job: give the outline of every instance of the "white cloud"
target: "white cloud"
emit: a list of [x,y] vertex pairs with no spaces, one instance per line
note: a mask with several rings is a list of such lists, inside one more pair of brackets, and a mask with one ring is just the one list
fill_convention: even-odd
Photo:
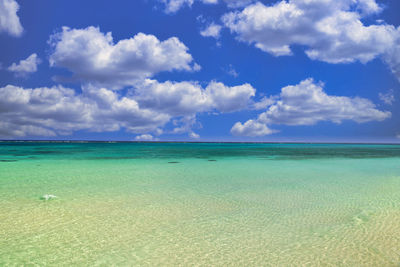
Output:
[[199,139],[200,137],[200,135],[194,132],[190,132],[189,135],[190,138],[195,139]]
[[14,72],[16,76],[22,77],[26,76],[31,73],[33,73],[37,71],[37,67],[41,62],[36,53],[34,53],[24,60],[21,60],[18,64],[14,63],[9,67],[8,68],[9,71]]
[[222,26],[212,23],[203,30],[199,33],[204,37],[212,37],[216,39],[218,39],[220,37],[220,33]]
[[265,109],[269,106],[275,103],[275,101],[276,97],[268,97],[264,96],[261,100],[256,102],[253,104],[252,109],[257,110]]
[[379,93],[379,97],[381,101],[382,101],[386,104],[388,105],[392,105],[395,100],[394,93],[394,92],[392,89],[387,92],[385,93]]
[[397,78],[400,83],[400,25],[397,29],[398,35],[397,33],[396,45],[393,46],[389,48],[383,56],[384,61],[387,63],[390,68],[392,72]]
[[[190,7],[193,5],[194,1],[195,0],[157,0],[160,2],[164,4],[165,6],[165,12],[168,13],[174,13],[176,12],[185,6],[189,6]],[[208,4],[214,4],[218,3],[218,0],[199,0],[203,3]]]
[[218,82],[212,81],[204,89],[197,82],[174,82],[168,81],[161,83],[157,81],[148,79],[143,82],[136,84],[135,99],[139,102],[141,106],[152,109],[175,116],[185,116],[199,112],[211,111],[216,110],[220,112],[233,112],[247,108],[251,104],[251,99],[255,94],[255,90],[251,85],[247,84],[230,87]]
[[50,56],[50,66],[65,67],[74,74],[73,78],[100,86],[105,86],[115,89],[132,84],[135,80],[150,77],[159,72],[177,70],[194,71],[199,69],[198,65],[193,63],[193,57],[187,52],[188,48],[175,37],[170,38],[164,41],[160,41],[153,35],[148,35],[143,33],[139,33],[132,38],[121,40],[114,44],[111,32],[104,34],[98,28],[90,27],[83,29],[71,29],[67,27],[63,27],[61,32],[56,34],[51,37],[49,42],[53,48],[53,52]]
[[135,84],[134,88],[130,89],[125,96],[109,89],[87,85],[82,87],[82,93],[77,93],[73,90],[61,86],[30,89],[10,85],[0,88],[0,136],[4,137],[43,136],[68,135],[75,131],[82,130],[98,132],[123,130],[138,134],[151,134],[160,135],[164,126],[173,119],[175,127],[171,132],[176,134],[187,133],[193,138],[197,135],[192,133],[192,127],[202,127],[196,120],[196,114],[209,111],[230,112],[248,108],[256,90],[247,84],[229,87],[217,82],[211,82],[205,89],[194,82],[168,82],[161,83],[151,80],[146,80]]
[[212,107],[219,111],[224,112],[232,112],[241,110],[246,109],[249,105],[252,97],[254,97],[256,90],[249,84],[245,84],[238,86],[229,87],[219,82],[212,82],[206,87],[205,91],[206,95],[213,101]]
[[168,13],[175,13],[185,5],[189,6],[189,7],[193,5],[194,0],[158,0],[161,2],[165,4],[165,12]]
[[168,114],[172,116],[185,116],[199,112],[203,112],[209,109],[212,105],[212,101],[205,93],[203,88],[198,84],[194,82],[174,82],[168,81],[161,83],[155,80],[150,80],[148,79],[135,85],[135,99],[139,102],[142,107],[151,108],[160,112]]
[[381,7],[377,4],[375,0],[360,0],[356,1],[352,1],[357,3],[357,8],[362,14],[367,15],[381,12],[382,11],[382,7]]
[[22,32],[23,32],[23,28],[20,22],[19,18],[17,14],[19,7],[18,3],[14,0],[0,0],[0,33],[2,32],[6,32],[11,35],[17,37],[21,36]]
[[0,136],[7,136],[44,135],[51,136],[56,135],[56,130],[60,130],[60,132],[69,132],[71,127],[77,130],[81,129],[86,122],[88,113],[85,104],[78,98],[74,97],[74,91],[61,87],[48,88],[26,89],[9,85],[0,89],[0,122]]
[[148,134],[141,134],[143,135],[136,136],[135,139],[137,141],[157,141],[158,139],[153,137],[152,135]]
[[253,103],[252,99],[256,91],[251,85],[247,84],[230,87],[218,82],[212,81],[204,88],[195,82],[174,82],[168,81],[161,83],[157,81],[148,79],[143,82],[135,84],[135,88],[134,99],[139,103],[140,107],[150,109],[163,114],[167,114],[172,117],[179,118],[174,120],[175,127],[171,132],[175,134],[190,133],[193,127],[198,125],[196,121],[196,114],[203,112],[217,112],[228,113],[248,109]]
[[[339,124],[345,120],[349,120],[361,123],[372,121],[381,121],[391,117],[391,112],[378,110],[375,105],[368,99],[357,97],[333,96],[327,95],[323,90],[323,84],[317,84],[311,79],[307,79],[294,86],[289,86],[282,88],[280,95],[275,98],[275,103],[269,106],[266,111],[260,114],[256,120],[250,120],[243,124],[237,122],[232,129],[232,133],[237,135],[258,136],[274,132],[268,128],[268,125],[279,124],[295,126],[296,125],[313,125],[321,121],[329,121]],[[264,129],[261,125],[265,125]]]
[[268,135],[277,132],[277,131],[270,129],[269,129],[267,125],[253,120],[248,120],[243,124],[239,122],[235,123],[231,130],[231,134],[238,136],[247,136],[251,137],[262,136]]
[[399,77],[400,60],[392,59],[398,50],[389,52],[399,42],[400,30],[391,25],[384,24],[374,25],[364,25],[361,19],[368,14],[380,13],[381,9],[374,0],[291,0],[287,1],[280,1],[272,5],[267,6],[259,2],[248,6],[240,12],[230,12],[222,17],[223,24],[236,34],[239,40],[252,44],[264,51],[276,56],[292,55],[291,46],[298,45],[305,46],[305,52],[309,58],[330,63],[348,63],[358,61],[365,63],[379,56],[390,53],[386,60]]
[[179,134],[188,133],[192,132],[192,128],[198,126],[196,127],[201,128],[201,124],[199,124],[196,120],[196,115],[194,114],[189,114],[178,119],[174,119],[172,122],[173,126],[174,124],[174,129],[170,132],[173,134]]
[[[97,88],[89,86],[84,88],[82,97],[90,103],[95,105],[92,112],[93,116],[93,120],[98,122],[91,126],[90,130],[95,131],[113,131],[122,128],[129,132],[138,133],[158,132],[160,127],[164,126],[171,118],[171,116],[167,114],[161,113],[153,109],[140,106],[138,102],[130,95],[122,96],[113,91],[103,88]],[[89,101],[94,101],[94,103]]]
[[143,133],[157,130],[157,127],[161,126],[168,122],[170,118],[168,115],[162,114],[146,109],[140,109],[136,101],[127,97],[122,97],[112,91],[105,89],[83,88],[83,94],[76,94],[74,90],[61,87],[26,89],[19,87],[10,85],[0,88],[0,136],[13,137],[20,137],[28,135],[41,136],[67,135],[79,130],[98,131],[116,131],[123,128],[130,132],[137,133]]

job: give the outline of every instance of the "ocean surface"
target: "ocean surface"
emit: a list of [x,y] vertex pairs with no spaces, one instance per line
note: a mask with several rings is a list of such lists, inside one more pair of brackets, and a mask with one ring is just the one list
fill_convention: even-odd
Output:
[[284,144],[163,143],[84,143],[0,142],[0,266],[36,265],[41,266],[400,266],[400,145]]

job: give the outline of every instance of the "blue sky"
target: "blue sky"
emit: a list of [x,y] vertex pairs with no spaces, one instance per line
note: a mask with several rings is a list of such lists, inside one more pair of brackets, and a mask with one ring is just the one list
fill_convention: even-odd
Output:
[[107,1],[0,0],[0,139],[159,140],[210,141],[273,141],[400,142],[399,96],[400,84],[400,3],[396,1],[354,0],[298,0],[276,1],[226,0],[167,0]]

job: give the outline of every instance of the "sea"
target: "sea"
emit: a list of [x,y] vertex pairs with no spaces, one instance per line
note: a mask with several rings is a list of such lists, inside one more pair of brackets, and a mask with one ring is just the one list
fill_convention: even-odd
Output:
[[122,142],[21,142],[0,142],[0,266],[400,266],[400,145],[378,144],[294,144],[262,143],[148,143]]

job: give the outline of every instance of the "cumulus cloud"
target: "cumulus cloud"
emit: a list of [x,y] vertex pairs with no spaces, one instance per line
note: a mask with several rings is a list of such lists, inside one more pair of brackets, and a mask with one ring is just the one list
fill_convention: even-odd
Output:
[[138,79],[150,77],[157,73],[164,71],[182,70],[187,71],[195,71],[199,69],[199,66],[193,62],[192,56],[188,53],[188,49],[178,38],[174,37],[161,41],[154,36],[149,34],[139,33],[132,38],[121,40],[115,44],[110,32],[105,34],[95,27],[90,27],[83,29],[71,29],[67,27],[63,27],[61,32],[51,36],[49,42],[53,50],[50,56],[50,65],[54,66],[67,68],[74,74],[73,78],[84,82],[115,89],[130,85]]
[[292,55],[291,46],[296,45],[306,46],[305,52],[309,58],[330,63],[348,63],[358,61],[365,63],[379,56],[388,55],[384,58],[399,77],[399,66],[398,53],[400,30],[391,25],[384,24],[374,25],[364,25],[361,19],[367,15],[380,13],[381,7],[373,0],[325,0],[321,1],[311,0],[290,0],[288,1],[280,1],[272,5],[265,5],[259,2],[248,6],[241,11],[227,13],[222,18],[224,25],[237,35],[237,38],[241,41],[253,44],[261,50],[276,56]]
[[203,112],[210,108],[212,104],[211,99],[206,96],[203,88],[195,82],[174,82],[168,81],[161,83],[155,80],[151,80],[147,79],[139,84],[136,84],[135,97],[142,107],[151,108],[160,112],[167,113],[173,116],[185,116],[199,112]]
[[242,110],[247,108],[251,101],[251,98],[255,96],[256,91],[250,84],[246,84],[238,86],[228,87],[222,83],[216,82],[212,82],[206,87],[205,92],[208,97],[212,99],[213,104],[212,107],[219,111],[224,112],[232,112]]
[[248,136],[250,137],[263,136],[271,134],[277,132],[277,131],[271,129],[265,124],[258,122],[254,120],[248,120],[243,124],[239,122],[235,123],[231,130],[231,134],[238,136]]
[[23,28],[20,22],[19,18],[17,14],[19,7],[18,3],[14,0],[0,0],[0,33],[5,32],[13,36],[17,37],[21,36],[22,32],[23,32]]
[[189,133],[190,138],[194,137],[191,133],[194,126],[200,127],[196,120],[196,114],[203,112],[218,112],[227,113],[234,112],[250,108],[253,103],[252,99],[255,95],[256,90],[251,85],[247,84],[236,86],[227,86],[219,82],[212,81],[204,88],[196,82],[174,82],[168,81],[161,83],[155,80],[148,79],[135,85],[134,99],[138,102],[141,107],[150,109],[175,118],[180,118],[173,121],[174,127],[171,133],[176,134]]
[[359,0],[357,1],[353,1],[353,3],[355,2],[356,4],[356,9],[362,13],[362,14],[367,15],[381,12],[382,11],[382,7],[377,4],[375,0]]
[[20,77],[24,77],[31,73],[33,73],[37,71],[37,67],[41,62],[36,53],[34,53],[27,58],[23,60],[21,60],[18,64],[14,63],[10,66],[8,68],[9,71],[13,72],[16,76]]
[[229,87],[219,82],[212,81],[204,88],[195,82],[174,82],[168,81],[161,83],[155,80],[148,79],[136,85],[135,98],[143,107],[151,108],[160,112],[166,113],[172,116],[186,116],[198,112],[213,111],[217,111],[225,113],[238,111],[247,108],[251,103],[256,91],[251,85],[247,84]]
[[358,97],[331,96],[325,93],[323,89],[323,84],[314,82],[313,79],[306,79],[297,85],[284,87],[278,97],[275,98],[275,102],[268,107],[266,111],[260,114],[256,120],[250,120],[243,124],[239,122],[234,125],[231,131],[235,135],[260,136],[272,133],[274,132],[268,128],[268,125],[279,124],[295,126],[296,125],[313,125],[321,121],[329,121],[339,124],[345,120],[349,120],[361,123],[372,121],[381,121],[390,117],[391,113],[387,111],[382,111],[377,109],[374,103],[367,99]]
[[30,89],[10,85],[0,88],[0,137],[47,136],[68,135],[75,131],[82,130],[95,132],[116,131],[123,129],[128,132],[139,134],[153,134],[158,135],[162,133],[161,128],[173,119],[175,128],[171,131],[176,134],[187,133],[194,139],[197,135],[193,132],[192,128],[199,125],[196,121],[196,114],[209,111],[232,112],[247,108],[256,90],[247,84],[229,87],[221,83],[211,82],[205,89],[194,82],[166,82],[162,83],[152,80],[146,80],[138,83],[123,96],[117,91],[91,85],[82,86],[82,93],[78,93],[73,90],[59,86],[48,88],[47,87]]
[[45,136],[68,135],[75,131],[81,130],[98,131],[116,131],[123,128],[130,132],[137,133],[143,133],[152,131],[168,122],[170,118],[168,115],[162,114],[146,109],[141,109],[135,100],[127,97],[122,97],[112,91],[102,88],[83,88],[84,94],[78,94],[73,90],[60,86],[48,88],[47,87],[31,89],[27,89],[15,86],[9,85],[0,89],[0,136],[13,137],[22,137],[27,135],[36,136]]
[[212,23],[209,25],[203,30],[199,33],[204,37],[212,37],[216,39],[218,39],[220,37],[220,33],[222,26],[218,25],[214,23]]

